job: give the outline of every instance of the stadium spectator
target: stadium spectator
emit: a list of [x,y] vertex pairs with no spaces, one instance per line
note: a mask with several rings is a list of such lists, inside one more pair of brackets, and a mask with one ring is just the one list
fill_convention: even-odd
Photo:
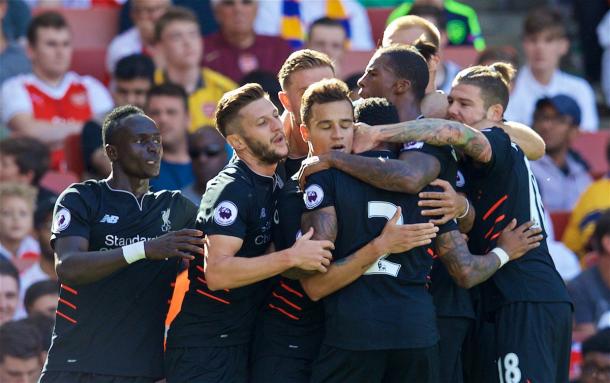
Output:
[[[505,46],[500,46],[488,47],[483,51],[479,55],[476,62],[476,65],[483,65],[487,66],[491,65],[496,62],[503,62],[511,64],[518,72],[519,66],[519,61],[518,52],[511,46],[507,45]],[[511,92],[514,87],[514,77],[509,85]]]
[[570,147],[573,140],[579,132],[578,128],[581,122],[581,114],[577,103],[572,97],[561,94],[553,97],[540,99],[536,104],[534,113],[533,124],[533,129],[542,136],[546,145],[546,153],[544,157],[530,164],[538,183],[545,208],[552,212],[570,210],[574,207],[580,195],[589,185],[592,181],[587,166],[578,155],[570,151]]
[[22,0],[11,0],[7,2],[8,8],[2,23],[1,27],[5,36],[10,39],[17,41],[20,43],[25,43],[28,26],[31,20],[31,14],[30,7]]
[[[589,241],[594,230],[595,224],[601,215],[602,210],[610,208],[610,173],[605,177],[598,180],[591,184],[581,195],[573,210],[562,239],[565,244],[580,257],[583,258],[590,249]],[[606,150],[607,161],[610,163],[610,142],[609,140]]]
[[41,337],[41,348],[42,352],[41,356],[41,360],[45,360],[49,349],[51,344],[53,329],[55,320],[46,316],[42,315],[35,315],[22,319],[21,321],[29,323],[36,327]]
[[600,44],[604,49],[601,74],[601,85],[605,97],[606,103],[610,108],[610,11],[608,11],[600,23],[597,28],[597,33]]
[[287,41],[275,36],[265,36],[255,33],[254,22],[258,8],[268,2],[260,2],[252,0],[212,0],[213,10],[219,25],[219,32],[215,33],[204,38],[205,53],[203,59],[203,65],[217,71],[239,83],[245,75],[255,70],[262,70],[277,73],[281,66],[292,50]]
[[450,46],[472,46],[479,51],[485,50],[485,45],[477,15],[474,9],[467,5],[453,0],[412,0],[405,2],[396,8],[390,15],[387,22],[388,24],[400,17],[410,14],[413,6],[420,5],[433,6],[442,11],[447,24],[447,35]]
[[192,162],[192,167],[194,178],[194,182],[182,189],[182,194],[190,200],[196,205],[199,206],[203,194],[206,188],[207,182],[216,176],[223,168],[229,158],[225,147],[226,141],[214,127],[210,126],[205,126],[190,134],[188,139],[189,151],[189,155]]
[[40,185],[40,181],[48,169],[50,160],[50,153],[48,148],[42,143],[34,138],[24,137],[10,137],[0,141],[0,182],[16,182],[31,185],[37,188],[38,192],[37,197],[37,203],[53,197],[56,194]]
[[0,325],[1,325],[14,319],[16,313],[19,305],[19,295],[20,287],[19,272],[12,262],[0,256]]
[[46,316],[50,318],[54,318],[56,309],[57,309],[59,285],[57,281],[49,280],[45,280],[43,281],[39,281],[33,284],[26,290],[23,303],[28,316],[41,315]]
[[[324,17],[314,21],[310,26],[308,31],[306,43],[306,48],[318,51],[326,54],[333,62],[336,68],[340,68],[343,57],[348,47],[348,43],[346,31],[344,26],[340,20]],[[335,75],[340,78],[340,72]]]
[[46,12],[34,17],[28,29],[28,51],[32,60],[33,74],[21,75],[4,82],[0,95],[2,119],[15,134],[37,138],[52,148],[51,169],[64,170],[66,166],[64,159],[63,144],[66,137],[71,134],[80,134],[83,123],[94,116],[108,111],[112,106],[112,101],[105,87],[92,77],[79,75],[69,70],[72,53],[71,32],[63,16],[55,12]]
[[194,177],[192,171],[191,160],[188,150],[188,136],[189,122],[188,99],[186,93],[180,86],[173,84],[164,84],[153,87],[149,92],[146,107],[146,114],[155,121],[161,134],[163,152],[159,175],[150,179],[150,186],[152,191],[169,190],[179,190],[194,182]]
[[12,261],[21,272],[30,267],[37,261],[40,255],[40,248],[39,244],[30,234],[33,228],[34,211],[36,202],[36,189],[28,185],[16,183],[4,183],[0,185],[0,256]]
[[[200,66],[202,55],[202,45],[198,22],[195,15],[188,9],[180,7],[172,7],[159,20],[155,28],[155,37],[161,53],[165,59],[166,65],[164,69],[157,69],[154,80],[157,85],[166,82],[177,84],[183,87],[189,96],[188,101],[188,108],[190,115],[190,130],[193,131],[204,125],[213,125],[216,105],[224,93],[235,88],[238,85],[228,78],[212,69]],[[230,65],[228,57],[223,57],[223,65]]]
[[40,376],[43,361],[42,338],[37,327],[28,321],[23,320],[3,324],[0,328],[0,381],[4,383],[33,383],[37,382]]
[[272,36],[279,36],[289,41],[293,48],[297,49],[301,48],[305,39],[305,33],[310,25],[316,20],[325,17],[340,20],[346,29],[350,50],[365,51],[373,49],[375,45],[372,38],[370,22],[365,9],[357,0],[328,0],[312,1],[282,0],[280,1],[260,1],[258,5],[258,11],[254,25],[257,34]]
[[601,331],[585,341],[582,346],[582,354],[583,360],[581,377],[578,383],[605,383],[610,382],[610,328]]
[[574,303],[574,315],[575,319],[573,336],[575,341],[581,341],[588,338],[601,328],[610,327],[610,209],[604,211],[597,222],[592,238],[593,249],[599,254],[598,264],[584,271],[568,284],[568,290]]
[[537,100],[543,97],[550,97],[559,94],[567,94],[576,100],[582,113],[580,128],[586,131],[596,131],[598,127],[598,118],[593,90],[585,80],[559,70],[560,59],[568,53],[569,44],[565,23],[561,14],[555,9],[543,7],[530,11],[523,24],[523,46],[526,58],[526,65],[522,67],[516,78],[508,107],[505,114],[507,119],[523,123],[531,126],[533,114]]
[[[19,74],[28,73],[31,71],[31,64],[22,46],[8,36],[5,35],[2,28],[0,28],[0,85],[8,78]],[[8,10],[8,0],[0,0],[0,22],[1,24],[6,15]]]
[[[155,67],[151,58],[142,54],[134,54],[122,58],[117,63],[112,78],[110,88],[115,107],[130,104],[143,109],[146,101],[146,95],[152,86]],[[101,123],[101,116],[85,123],[81,137],[81,144],[85,166],[89,178],[101,179],[107,177],[110,172],[110,162],[102,146]]]
[[159,66],[163,63],[156,50],[154,36],[155,28],[155,24],[171,5],[171,0],[129,0],[130,8],[130,17],[135,25],[114,38],[108,47],[106,58],[106,68],[109,74],[115,73],[115,66],[121,58],[134,54],[141,53],[153,57]]

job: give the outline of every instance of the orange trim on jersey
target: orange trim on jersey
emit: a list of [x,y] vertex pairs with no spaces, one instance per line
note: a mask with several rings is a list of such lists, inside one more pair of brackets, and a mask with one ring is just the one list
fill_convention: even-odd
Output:
[[57,309],[56,314],[62,317],[70,322],[74,324],[78,323],[77,322],[76,320],[70,317],[65,314],[64,314],[58,310]]
[[294,303],[290,301],[286,298],[274,292],[273,291],[272,295],[277,298],[279,299],[288,305],[300,311],[302,311],[302,308]]
[[75,295],[78,295],[78,292],[74,289],[64,284],[61,284],[60,287],[69,292]]
[[495,239],[501,235],[501,231],[496,233],[492,236],[491,236],[490,240],[494,240]]
[[483,220],[486,220],[508,197],[508,195],[505,195],[502,197],[495,203],[490,208],[485,214],[483,217]]
[[282,309],[271,304],[267,305],[272,309],[276,310],[288,317],[294,320],[299,320],[301,319],[289,313]]
[[59,302],[60,302],[75,310],[77,309],[76,305],[72,304],[72,303],[62,298],[59,298]]
[[205,292],[199,289],[198,289],[195,291],[205,296],[218,301],[225,304],[230,304],[230,302],[221,298],[215,296],[211,294]]
[[506,216],[507,215],[503,214],[499,216],[495,221],[495,223],[498,223],[502,221]]
[[204,268],[202,266],[196,265],[196,268],[203,273],[205,273]]
[[200,277],[195,278],[202,283],[207,285],[207,281]]
[[301,298],[303,298],[303,294],[291,288],[282,281],[280,281],[280,286],[286,290]]

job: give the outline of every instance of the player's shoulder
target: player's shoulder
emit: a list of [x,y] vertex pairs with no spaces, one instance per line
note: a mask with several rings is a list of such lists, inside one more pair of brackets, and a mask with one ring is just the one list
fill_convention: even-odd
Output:
[[214,201],[227,198],[237,200],[243,200],[245,197],[253,195],[255,191],[255,181],[250,173],[236,163],[232,162],[227,165],[221,172],[208,182],[203,198],[210,203],[214,203]]
[[82,182],[72,184],[65,189],[60,195],[59,200],[65,195],[72,194],[77,194],[83,196],[102,195],[106,190],[103,185],[107,182],[104,180],[87,180]]
[[491,138],[507,140],[510,142],[510,138],[508,134],[501,128],[497,126],[494,126],[487,128],[479,130],[488,138]]

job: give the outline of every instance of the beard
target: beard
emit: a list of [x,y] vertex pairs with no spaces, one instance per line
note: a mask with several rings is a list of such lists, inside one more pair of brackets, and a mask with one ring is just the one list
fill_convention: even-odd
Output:
[[262,162],[266,164],[273,165],[284,159],[286,155],[278,153],[273,150],[272,144],[265,144],[261,142],[254,140],[250,139],[249,137],[243,136],[243,138],[251,152]]

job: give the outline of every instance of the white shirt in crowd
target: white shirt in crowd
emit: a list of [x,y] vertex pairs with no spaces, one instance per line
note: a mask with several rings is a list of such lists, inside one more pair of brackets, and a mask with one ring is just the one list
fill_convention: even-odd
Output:
[[558,70],[554,74],[548,85],[542,85],[536,81],[530,69],[526,66],[519,70],[505,115],[506,119],[523,123],[527,125],[532,126],[533,115],[536,103],[540,98],[547,97],[551,97],[560,94],[564,94],[572,97],[578,104],[581,110],[582,117],[580,126],[581,130],[593,132],[598,130],[599,121],[595,101],[595,97],[591,86],[583,79]]
[[136,27],[132,27],[115,37],[113,39],[108,47],[106,55],[106,68],[109,73],[113,73],[117,62],[122,58],[130,55],[142,53],[143,46],[140,34]]

